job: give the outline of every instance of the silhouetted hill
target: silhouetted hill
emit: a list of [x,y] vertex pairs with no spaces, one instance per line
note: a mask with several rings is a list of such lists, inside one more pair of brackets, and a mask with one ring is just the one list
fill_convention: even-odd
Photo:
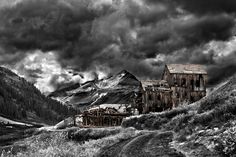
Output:
[[62,119],[68,115],[69,111],[67,107],[52,99],[43,95],[34,85],[26,81],[24,78],[20,77],[8,69],[0,66],[0,114],[8,118],[18,120],[24,120],[34,122],[41,122],[46,123],[57,122]]

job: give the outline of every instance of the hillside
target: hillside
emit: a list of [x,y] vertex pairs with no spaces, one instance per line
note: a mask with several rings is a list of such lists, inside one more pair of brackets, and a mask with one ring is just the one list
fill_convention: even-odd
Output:
[[79,84],[75,84],[66,88],[56,91],[50,94],[49,96],[63,103],[68,105],[72,105],[75,107],[77,107],[82,110],[92,106],[94,106],[102,104],[125,104],[130,102],[131,101],[131,97],[134,96],[134,93],[139,93],[140,89],[140,85],[141,85],[138,79],[133,75],[127,71],[124,70],[113,76],[100,80],[96,80],[90,81],[80,85]]
[[190,105],[177,108],[173,110],[160,113],[154,113],[126,119],[123,123],[123,127],[134,127],[138,129],[158,130],[159,133],[167,133],[171,134],[166,138],[168,139],[171,135],[173,139],[168,142],[169,147],[172,147],[186,156],[233,156],[236,152],[236,140],[235,136],[236,130],[235,123],[236,125],[236,74],[220,87],[215,90],[206,97],[201,100],[200,101]]
[[153,113],[130,117],[126,118],[123,122],[121,127],[99,128],[73,128],[57,131],[41,129],[36,135],[25,139],[14,144],[11,154],[5,151],[1,151],[3,156],[11,156],[12,154],[16,156],[97,156],[101,157],[110,156],[135,156],[139,157],[148,156],[166,156],[185,157],[206,156],[223,157],[234,156],[236,153],[236,140],[235,136],[236,132],[236,76],[234,76],[213,91],[208,96],[197,102],[189,105],[184,105],[169,111],[158,113]]
[[[236,153],[236,140],[235,136],[236,130],[236,75],[211,93],[206,97],[199,101],[190,105],[185,105],[172,110],[159,113],[153,113],[126,118],[121,127],[109,128],[86,128],[82,129],[74,128],[58,131],[44,131],[35,136],[28,138],[23,141],[16,144],[13,148],[25,147],[13,155],[20,156],[44,156],[48,155],[55,156],[116,156],[135,156],[139,157],[146,156],[174,156],[178,157],[213,156],[217,157],[232,156]],[[2,152],[2,155],[11,156],[5,152]]]
[[67,116],[69,111],[68,111],[67,107],[52,99],[44,96],[34,85],[26,81],[24,78],[20,77],[8,69],[1,67],[0,68],[0,112],[1,116],[14,120],[18,120],[30,122],[49,123],[55,123]]

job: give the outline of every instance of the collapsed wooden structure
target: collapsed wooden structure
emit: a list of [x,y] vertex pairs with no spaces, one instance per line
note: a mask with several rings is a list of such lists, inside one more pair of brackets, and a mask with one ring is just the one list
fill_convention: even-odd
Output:
[[120,113],[114,108],[110,108],[108,107],[104,109],[102,108],[93,109],[83,112],[82,117],[82,126],[85,127],[97,126],[97,127],[101,126],[103,127],[116,126],[120,126],[122,122],[123,118],[124,118],[131,115],[128,113]]

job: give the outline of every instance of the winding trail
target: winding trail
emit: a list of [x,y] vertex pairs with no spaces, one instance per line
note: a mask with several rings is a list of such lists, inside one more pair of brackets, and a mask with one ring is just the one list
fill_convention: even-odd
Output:
[[113,145],[112,146],[103,148],[100,152],[98,156],[101,157],[107,157],[111,156],[116,157],[129,157],[133,156],[138,157],[169,157],[167,156],[176,157],[184,157],[186,156],[179,152],[175,149],[170,147],[170,142],[172,142],[173,137],[173,133],[171,132],[150,132],[152,133],[147,133],[125,141],[122,141]]

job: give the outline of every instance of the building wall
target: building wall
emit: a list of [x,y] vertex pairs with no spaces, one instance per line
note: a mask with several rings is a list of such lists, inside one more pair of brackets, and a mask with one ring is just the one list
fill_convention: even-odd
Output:
[[98,116],[90,115],[83,116],[83,127],[94,126],[100,126],[102,127],[107,126],[105,127],[114,126],[120,126],[122,122],[123,118],[127,117],[128,115],[123,116],[119,116],[110,114],[111,115],[102,115]]
[[143,113],[154,112],[160,112],[164,110],[170,109],[179,105],[185,102],[189,103],[190,102],[194,102],[199,100],[206,95],[206,89],[207,75],[205,74],[177,74],[179,73],[174,74],[170,73],[168,69],[166,67],[165,69],[162,78],[162,80],[166,80],[170,87],[170,89],[168,90],[160,90],[160,88],[155,88],[155,86],[148,87],[142,90],[142,97]]
[[120,126],[122,122],[122,120],[126,117],[131,115],[129,114],[115,113],[104,113],[106,112],[102,109],[97,109],[91,112],[87,111],[86,111],[82,113],[82,126],[80,127],[95,127],[93,126],[99,127]]
[[173,92],[172,93],[173,102],[172,103],[174,108],[185,101],[190,102],[194,102],[199,100],[206,95],[206,89],[207,75],[205,74],[171,74],[168,70],[166,67],[165,70],[163,74],[163,79],[165,79],[169,84]]
[[169,109],[173,108],[172,107],[171,91],[163,91],[157,90],[145,89],[147,90],[143,91],[142,101],[143,105],[143,113],[154,112],[160,112]]
[[206,90],[207,75],[205,74],[171,74],[167,71],[169,70],[165,70],[163,77],[164,81],[165,79],[171,87],[175,86],[187,88],[193,91],[201,91]]

